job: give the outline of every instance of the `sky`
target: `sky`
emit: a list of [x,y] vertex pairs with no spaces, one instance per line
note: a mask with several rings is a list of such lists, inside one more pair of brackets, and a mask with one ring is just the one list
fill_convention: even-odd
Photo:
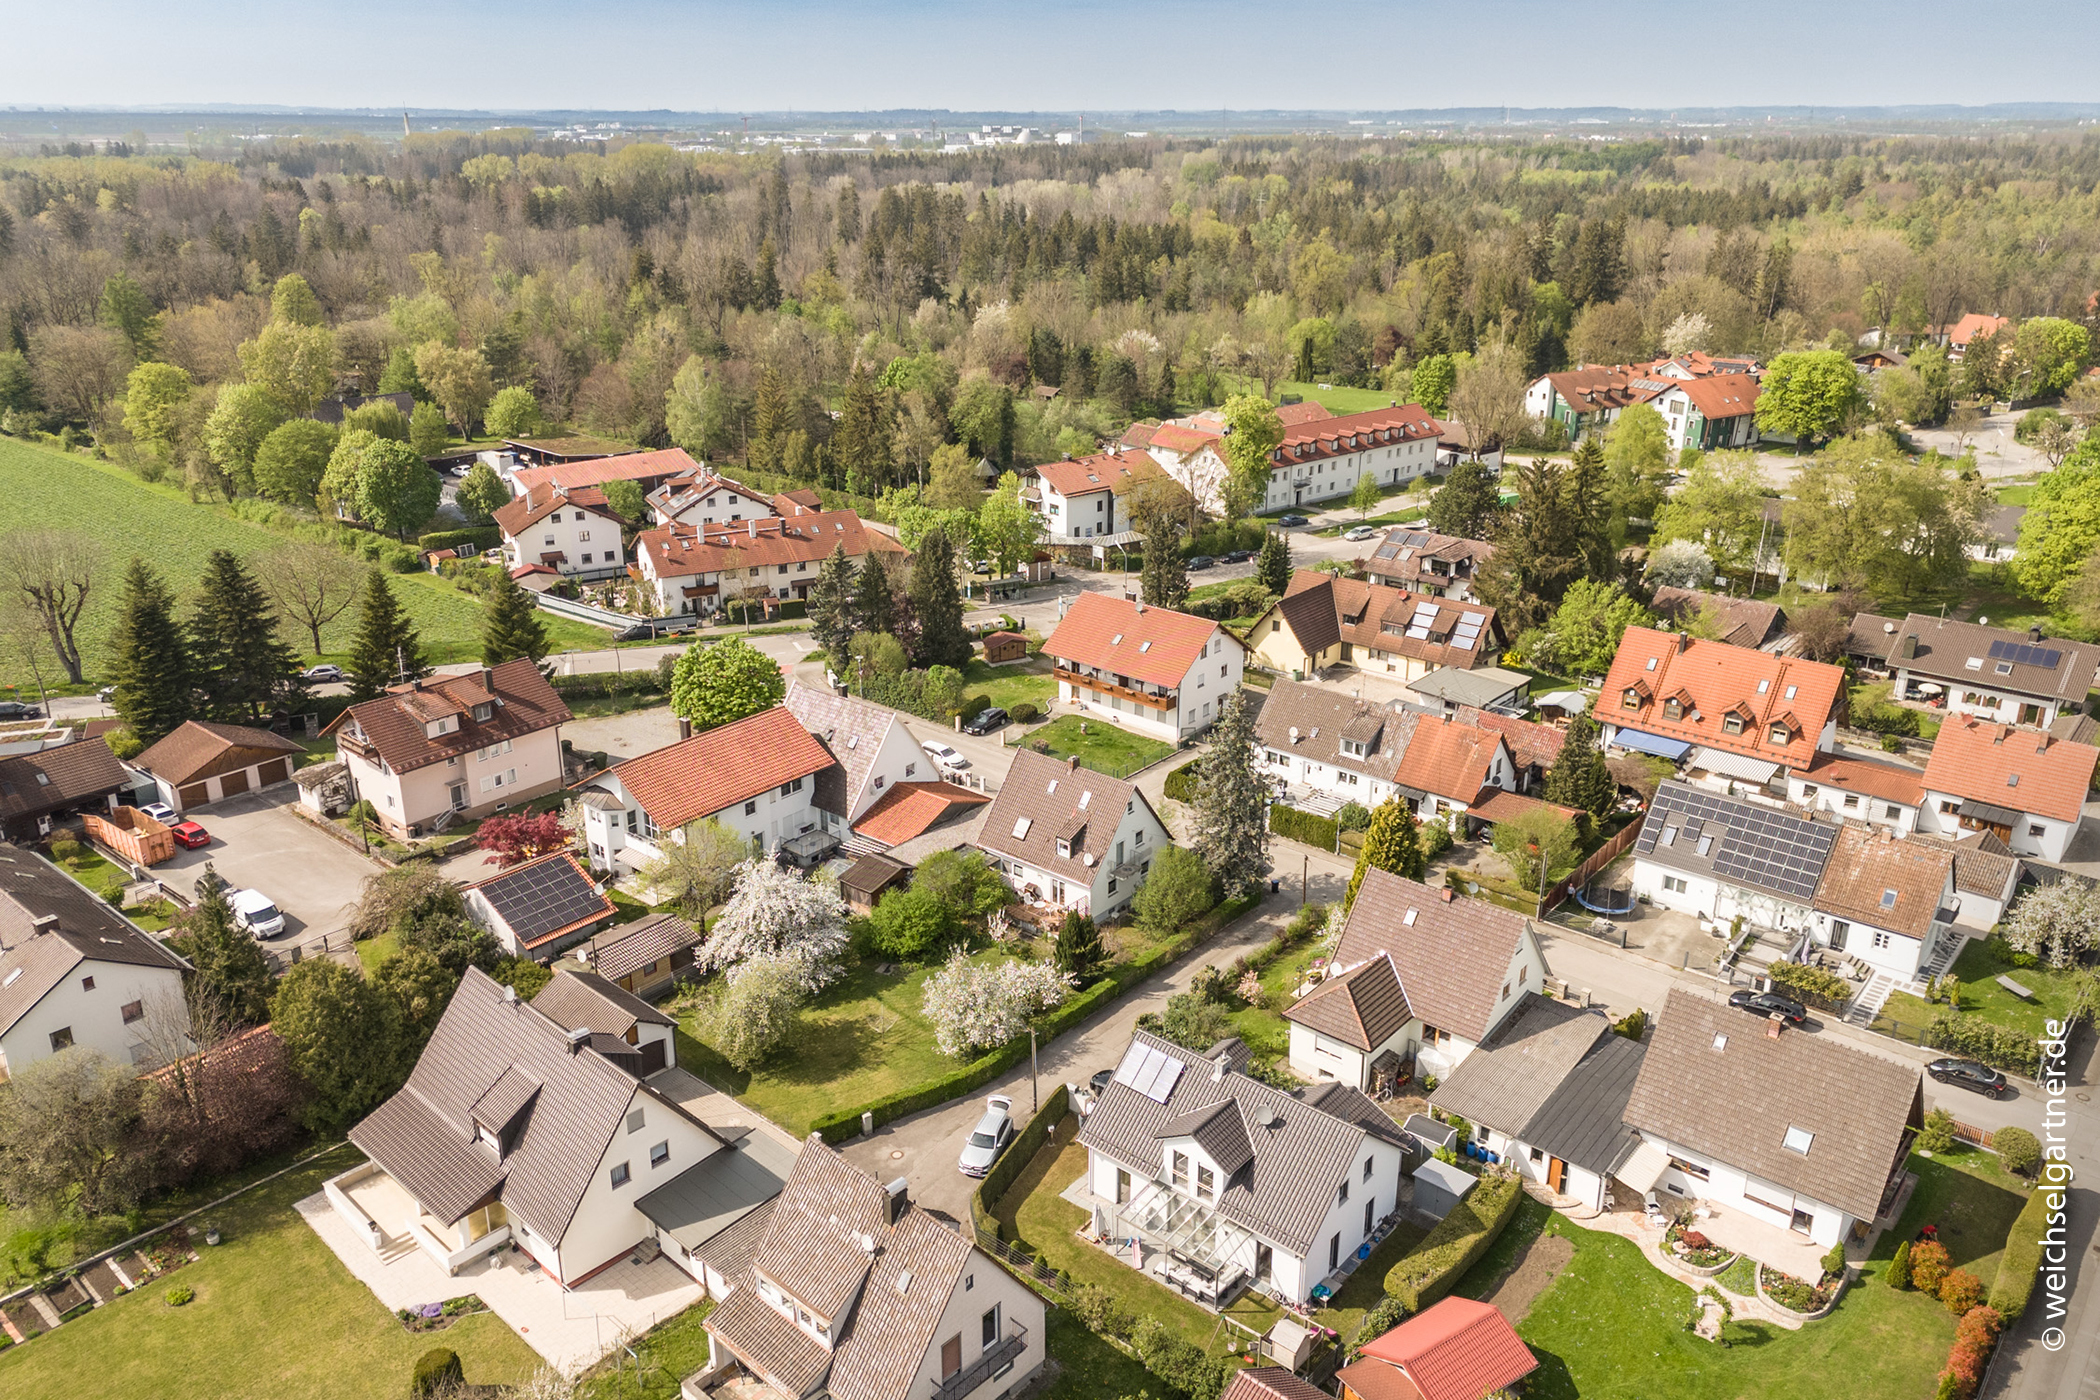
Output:
[[504,0],[365,0],[325,5],[306,0],[66,0],[0,0],[0,106],[253,103],[322,107],[723,111],[852,110],[922,107],[985,111],[1347,109],[1466,107],[1822,105],[2029,101],[2100,102],[2100,68],[2092,64],[2093,0],[2033,0],[1981,8],[1971,0],[1784,0],[1635,9],[1566,0],[1326,0],[1316,5],[1236,0],[1072,0],[1059,4],[982,0]]

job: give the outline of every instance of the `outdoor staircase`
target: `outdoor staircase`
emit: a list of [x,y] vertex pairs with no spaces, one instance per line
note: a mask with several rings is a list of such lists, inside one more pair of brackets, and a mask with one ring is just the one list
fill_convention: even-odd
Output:
[[842,843],[841,854],[855,858],[884,853],[890,848],[883,843],[849,829]]
[[1895,976],[1885,971],[1876,971],[1861,992],[1854,997],[1843,1019],[1848,1024],[1863,1026],[1869,1025],[1885,1003],[1888,996],[1895,988]]

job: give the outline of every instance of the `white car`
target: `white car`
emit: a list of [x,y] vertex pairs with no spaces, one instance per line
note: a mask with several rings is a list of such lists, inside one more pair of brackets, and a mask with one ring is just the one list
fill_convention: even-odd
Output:
[[922,741],[922,750],[942,769],[952,772],[960,772],[971,767],[970,761],[950,746],[933,740]]
[[173,826],[181,820],[178,814],[170,807],[162,803],[155,802],[143,805],[138,810],[164,825]]
[[959,1169],[964,1175],[983,1178],[1016,1135],[1011,1113],[1012,1101],[1008,1096],[994,1095],[987,1098],[987,1110],[971,1132],[959,1157]]
[[306,669],[301,674],[303,679],[312,682],[338,682],[344,680],[344,674],[339,666],[327,663],[322,663]]
[[267,939],[283,934],[285,927],[284,915],[268,897],[253,889],[238,889],[229,892],[228,901],[238,924],[259,938]]
[[1378,531],[1374,528],[1367,525],[1360,525],[1344,533],[1343,538],[1349,541],[1362,541],[1370,539],[1377,535]]

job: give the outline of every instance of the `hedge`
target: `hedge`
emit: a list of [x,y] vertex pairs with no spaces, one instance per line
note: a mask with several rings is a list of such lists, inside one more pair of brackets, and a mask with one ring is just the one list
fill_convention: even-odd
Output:
[[1999,1312],[2008,1324],[2019,1318],[2027,1304],[2038,1277],[2053,1202],[2058,1208],[2067,1204],[2062,1189],[2044,1186],[2035,1190],[2009,1230],[1996,1278],[1990,1291],[1990,1306]]
[[418,537],[418,549],[425,551],[455,549],[462,545],[472,545],[483,551],[499,548],[503,540],[500,527],[490,526],[453,529],[426,533]]
[[1803,1000],[1827,1010],[1837,1010],[1851,998],[1852,987],[1846,980],[1829,970],[1783,961],[1770,964],[1766,970],[1774,986]]
[[1185,802],[1193,801],[1196,795],[1200,777],[1200,758],[1169,772],[1164,781],[1164,795],[1169,799]]
[[1412,1250],[1390,1269],[1385,1280],[1386,1292],[1412,1315],[1442,1298],[1493,1243],[1514,1214],[1523,1194],[1520,1178],[1513,1174],[1483,1177],[1477,1186]]
[[1040,1150],[1051,1129],[1070,1111],[1068,1085],[1060,1083],[1022,1129],[1002,1156],[997,1160],[972,1192],[970,1202],[972,1220],[977,1229],[989,1231],[996,1237],[999,1232],[990,1207],[1005,1196],[1015,1180]]
[[1331,852],[1336,850],[1339,830],[1336,820],[1277,803],[1270,806],[1270,832]]
[[2032,1077],[2038,1072],[2040,1053],[2038,1043],[2030,1037],[1976,1017],[1947,1010],[1941,1012],[1926,1028],[1922,1041],[1928,1047],[1950,1050],[2005,1070]]
[[[1017,1039],[939,1077],[916,1086],[817,1118],[811,1128],[834,1147],[859,1135],[863,1113],[873,1113],[876,1126],[950,1101],[991,1081],[1026,1058],[1029,1041]],[[1260,896],[1243,896],[1223,902],[1177,936],[1135,959],[1114,965],[1101,980],[1070,998],[1038,1022],[1039,1041],[1045,1043],[1074,1027],[1147,976],[1188,952],[1199,942],[1258,903]]]
[[617,696],[661,694],[664,690],[657,668],[653,666],[633,671],[554,676],[550,683],[557,693],[565,698],[612,698]]

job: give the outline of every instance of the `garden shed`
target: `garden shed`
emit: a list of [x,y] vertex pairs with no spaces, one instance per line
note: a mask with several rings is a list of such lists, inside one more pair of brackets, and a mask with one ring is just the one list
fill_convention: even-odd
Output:
[[1413,1210],[1417,1215],[1441,1221],[1477,1184],[1478,1179],[1458,1166],[1431,1157],[1414,1168]]

